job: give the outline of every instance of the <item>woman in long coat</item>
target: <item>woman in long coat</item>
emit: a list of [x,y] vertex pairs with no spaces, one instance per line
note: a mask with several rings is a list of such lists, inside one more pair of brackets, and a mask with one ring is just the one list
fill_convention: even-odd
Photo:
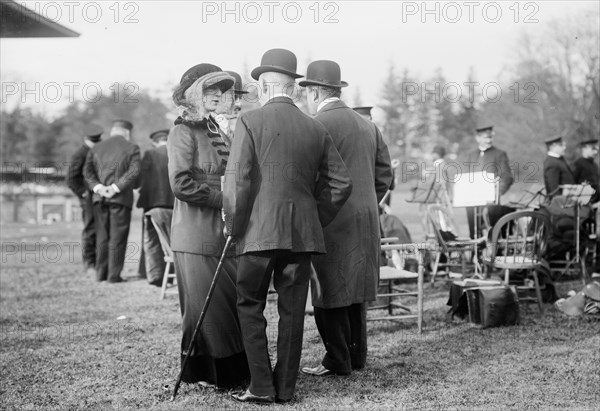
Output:
[[[176,198],[173,211],[171,239],[179,291],[180,307],[183,319],[183,337],[181,343],[181,358],[182,362],[204,303],[225,243],[221,214],[222,198],[220,179],[224,174],[229,154],[229,141],[212,116],[221,102],[222,94],[233,86],[234,79],[218,67],[211,64],[200,64],[191,68],[183,75],[179,87],[174,91],[173,99],[181,115],[175,122],[168,138],[168,167],[170,184]],[[182,380],[190,383],[199,382],[203,385],[214,385],[220,388],[230,388],[245,384],[250,377],[240,329],[236,306],[236,263],[234,258],[226,258],[206,316],[191,353]]]

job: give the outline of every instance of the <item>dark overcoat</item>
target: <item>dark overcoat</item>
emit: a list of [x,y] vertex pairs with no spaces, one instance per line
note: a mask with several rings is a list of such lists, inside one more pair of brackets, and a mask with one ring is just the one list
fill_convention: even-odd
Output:
[[502,195],[508,191],[514,180],[506,152],[493,146],[483,152],[481,156],[481,151],[477,148],[469,152],[464,160],[463,164],[460,164],[462,172],[488,172],[499,178],[499,194]]
[[325,105],[315,118],[325,126],[349,171],[353,184],[352,193],[335,218],[324,230],[327,254],[312,257],[322,292],[319,296],[316,291],[319,287],[313,287],[313,306],[321,308],[336,308],[375,300],[377,289],[379,269],[380,239],[379,214],[378,204],[386,193],[392,181],[392,171],[389,152],[380,132],[373,122],[366,120],[341,101],[337,101]]
[[260,108],[242,114],[238,120],[225,179],[224,194],[224,208],[232,234],[238,238],[238,253],[281,249],[296,252],[322,253],[326,251],[322,228],[331,222],[351,193],[351,179],[347,169],[324,126],[300,111],[289,97],[276,97]]
[[91,190],[86,184],[84,176],[84,165],[86,160],[87,154],[90,150],[90,148],[87,144],[83,144],[73,155],[69,164],[67,172],[66,181],[68,186],[77,197],[82,198],[85,192]]
[[111,198],[102,198],[99,194],[93,193],[93,199],[94,203],[102,201],[109,203],[122,205],[128,208],[132,208],[133,202],[133,190],[138,180],[140,169],[140,151],[138,146],[129,142],[122,136],[117,135],[109,138],[98,143],[88,152],[84,168],[85,177],[88,187],[92,189],[99,184],[107,186],[114,184],[119,188],[120,192],[116,194]]
[[140,177],[140,195],[137,202],[137,207],[147,211],[153,208],[173,208],[174,200],[174,196],[169,183],[168,166],[168,157],[166,144],[146,151],[142,157]]
[[553,193],[560,185],[569,184],[575,184],[575,178],[569,166],[563,157],[559,158],[547,155],[544,164],[544,182],[547,195],[550,197],[561,193]]

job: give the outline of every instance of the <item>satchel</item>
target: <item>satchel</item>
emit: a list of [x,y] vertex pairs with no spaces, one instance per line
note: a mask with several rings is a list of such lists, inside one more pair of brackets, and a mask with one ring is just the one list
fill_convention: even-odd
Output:
[[467,299],[469,311],[469,317],[471,322],[479,325],[484,328],[512,325],[519,324],[519,306],[516,292],[512,289],[505,285],[500,286],[467,289]]

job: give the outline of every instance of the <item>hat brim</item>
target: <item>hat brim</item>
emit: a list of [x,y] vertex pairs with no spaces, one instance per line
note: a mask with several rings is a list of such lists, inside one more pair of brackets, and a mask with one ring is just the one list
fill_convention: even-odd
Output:
[[204,83],[204,87],[208,88],[211,87],[217,87],[222,91],[220,92],[224,92],[230,89],[234,86],[234,82],[233,78],[216,78],[212,80],[207,80],[205,84]]
[[299,82],[300,87],[305,87],[309,85],[316,85],[328,87],[337,88],[347,87],[348,83],[340,80],[340,84],[333,84],[312,80],[307,80],[309,79]]
[[254,80],[258,80],[260,75],[266,72],[276,72],[289,75],[294,78],[300,78],[305,76],[287,70],[283,68],[276,66],[260,66],[255,68],[251,72],[251,76]]
[[249,92],[248,91],[240,90],[234,90],[234,92],[236,95],[241,94],[249,94]]

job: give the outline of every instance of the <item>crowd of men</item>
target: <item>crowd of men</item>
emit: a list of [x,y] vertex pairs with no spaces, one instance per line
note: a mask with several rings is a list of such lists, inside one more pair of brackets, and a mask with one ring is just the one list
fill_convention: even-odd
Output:
[[[296,57],[289,50],[273,49],[264,53],[261,64],[251,73],[267,95],[261,102],[261,108],[243,113],[238,120],[243,92],[239,75],[229,72],[235,79],[235,101],[227,117],[215,118],[223,135],[232,138],[228,164],[236,165],[234,172],[225,174],[222,193],[225,234],[235,239],[237,250],[237,307],[251,378],[249,389],[233,396],[238,402],[288,402],[293,396],[300,362],[305,304],[313,265],[318,286],[313,288],[312,299],[317,326],[325,347],[324,359],[313,367],[304,367],[301,372],[318,377],[332,374],[347,375],[367,364],[366,304],[376,298],[378,284],[380,223],[378,205],[393,184],[393,173],[389,151],[378,128],[370,119],[370,107],[349,108],[341,99],[341,90],[349,84],[342,80],[340,65],[327,59],[310,62],[305,77],[296,73]],[[162,284],[164,265],[158,230],[169,233],[174,197],[168,174],[167,129],[150,134],[154,147],[141,158],[139,148],[130,141],[133,124],[124,120],[115,120],[107,139],[101,140],[102,128],[91,124],[85,132],[84,144],[74,155],[68,184],[80,199],[83,213],[83,257],[86,270],[95,272],[97,281],[121,282],[135,188],[140,190],[137,206],[144,210],[143,249],[139,272],[153,285]],[[547,141],[548,156],[544,165],[544,179],[548,195],[553,195],[559,185],[586,182],[598,188],[597,157],[597,140],[582,142],[583,159],[577,161],[573,173],[563,159],[564,143],[559,137]],[[491,123],[478,126],[475,134],[478,147],[467,154],[467,161],[477,165],[475,172],[493,169],[499,180],[501,195],[513,184],[507,153],[492,146],[494,131]],[[276,367],[272,370],[268,353],[263,313],[271,277],[279,295],[280,323]],[[289,85],[302,77],[299,86],[306,87],[307,107],[313,118],[301,112],[294,103]],[[489,206],[491,224],[511,210],[501,206]],[[437,160],[443,160],[445,149],[437,147]],[[279,164],[282,169],[266,171],[261,168]],[[260,179],[247,170],[255,170],[258,164]],[[285,167],[291,165],[294,173],[285,173]]]

